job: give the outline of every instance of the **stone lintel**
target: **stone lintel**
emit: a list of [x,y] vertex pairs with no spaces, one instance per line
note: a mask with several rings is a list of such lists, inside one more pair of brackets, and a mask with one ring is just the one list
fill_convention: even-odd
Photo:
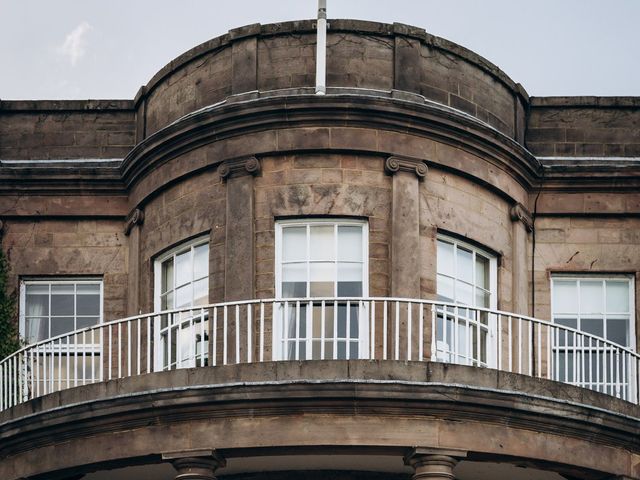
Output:
[[231,177],[246,175],[251,175],[255,176],[259,174],[261,170],[261,165],[259,160],[254,156],[250,156],[248,157],[244,157],[228,160],[224,162],[218,167],[218,171],[222,180],[226,182]]
[[522,222],[528,232],[533,232],[533,218],[531,214],[525,206],[520,203],[516,203],[510,210],[510,216],[512,221],[518,221]]
[[128,215],[125,221],[124,233],[127,237],[135,225],[141,225],[144,221],[144,212],[140,209],[136,208]]
[[400,171],[412,172],[417,176],[419,180],[423,180],[425,178],[428,171],[428,167],[423,160],[408,157],[390,156],[385,160],[385,172],[391,176]]

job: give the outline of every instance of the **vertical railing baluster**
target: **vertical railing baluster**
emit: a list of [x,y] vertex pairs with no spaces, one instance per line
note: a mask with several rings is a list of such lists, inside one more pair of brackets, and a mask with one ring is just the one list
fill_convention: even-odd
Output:
[[424,358],[424,303],[418,303],[419,311],[419,333],[418,337],[419,345],[418,360],[423,362]]
[[[375,360],[375,330],[376,326],[375,315],[375,302],[376,301],[372,300],[369,302],[370,306],[369,312],[370,310],[370,354],[369,356],[370,360]],[[324,329],[324,323],[323,326]]]
[[431,329],[432,333],[431,337],[431,361],[437,361],[437,325],[436,304],[431,304]]
[[238,304],[236,304],[235,311],[235,351],[236,349],[235,362],[236,364],[240,363],[240,309]]
[[224,305],[223,310],[223,365],[227,365],[228,341],[228,309],[227,305]]
[[[208,348],[205,343],[205,319],[204,308],[201,308],[200,313],[200,366],[203,367],[205,366],[205,360],[206,352],[208,352]],[[196,366],[197,364],[197,356],[196,358]],[[194,354],[196,353],[194,350]]]
[[[264,329],[264,302],[261,301],[260,304],[260,349],[259,356],[260,362],[264,362],[264,334],[265,336]],[[275,305],[272,304],[272,313],[275,309]],[[273,319],[273,312],[272,317]],[[273,324],[272,327],[273,329]]]
[[247,309],[247,362],[250,363],[252,362],[252,315],[253,303],[248,303],[246,307]]
[[213,330],[212,328],[213,336],[213,343],[212,345],[213,357],[211,360],[211,365],[216,367],[217,363],[217,335],[218,331],[217,324],[218,308],[214,306],[213,313]]
[[395,321],[394,344],[394,359],[399,360],[400,331],[400,320],[399,301],[395,300]]
[[387,360],[388,328],[388,311],[387,300],[384,300],[383,303],[383,360]]
[[411,362],[412,352],[412,303],[407,301],[407,360]]
[[136,328],[137,334],[136,353],[137,361],[137,375],[141,375],[141,351],[142,347],[141,332],[141,319],[139,316],[137,319],[137,324]]

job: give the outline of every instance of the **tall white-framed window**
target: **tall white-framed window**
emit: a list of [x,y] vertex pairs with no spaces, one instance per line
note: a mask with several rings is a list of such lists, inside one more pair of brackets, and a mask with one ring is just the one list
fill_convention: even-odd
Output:
[[[76,385],[99,375],[101,350],[98,332],[72,333],[103,323],[103,281],[99,278],[26,278],[20,281],[19,324],[20,335],[28,345],[51,339],[51,344],[34,350],[35,358],[31,358],[33,380],[29,383],[38,391],[55,391]],[[45,389],[44,382],[48,383]]]
[[636,351],[634,308],[634,279],[632,275],[616,274],[603,275],[583,274],[552,274],[551,279],[551,309],[553,322],[590,335],[585,336],[558,329],[552,336],[551,369],[553,379],[581,386],[624,398],[630,397],[633,382],[628,382],[632,375],[634,366],[630,356],[622,354],[598,339],[605,339],[629,350]]
[[487,312],[474,310],[474,307],[493,309],[497,308],[497,260],[496,256],[471,244],[446,235],[437,235],[437,297],[439,301],[456,304],[458,307],[439,308],[436,329],[436,358],[441,361],[480,366],[495,366],[493,342],[495,337],[495,318]]
[[156,366],[156,370],[183,368],[196,366],[196,361],[200,366],[208,365],[208,310],[201,308],[208,304],[209,280],[209,237],[200,237],[175,248],[157,258],[154,265],[154,306],[156,311],[181,310],[177,312],[159,315],[156,327]]
[[[339,359],[364,358],[368,350],[368,325],[365,304],[357,299],[368,296],[368,223],[363,220],[337,219],[299,219],[277,221],[276,226],[276,296],[283,300],[279,305],[280,313],[276,315],[276,325],[273,332],[274,359]],[[285,299],[301,299],[301,301],[291,301]]]

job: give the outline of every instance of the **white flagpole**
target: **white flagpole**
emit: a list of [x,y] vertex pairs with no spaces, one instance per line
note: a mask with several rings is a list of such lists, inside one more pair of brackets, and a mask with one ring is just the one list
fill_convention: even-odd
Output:
[[316,84],[315,93],[319,95],[324,95],[326,92],[326,27],[327,23],[326,4],[326,0],[318,0],[317,33],[316,70]]

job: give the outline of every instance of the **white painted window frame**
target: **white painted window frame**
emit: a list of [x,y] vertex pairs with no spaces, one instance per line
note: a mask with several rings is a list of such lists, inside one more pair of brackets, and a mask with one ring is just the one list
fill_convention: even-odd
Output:
[[[78,285],[99,284],[99,292],[100,296],[99,309],[99,318],[96,325],[104,323],[104,283],[102,277],[37,277],[26,277],[20,280],[19,311],[19,333],[22,338],[26,338],[26,287],[29,285],[49,285],[49,323],[51,320],[51,285]],[[77,315],[75,311],[75,298],[77,294],[77,287],[74,287],[74,330],[76,330]],[[48,339],[53,337],[47,336]]]
[[[304,261],[307,266],[307,292],[310,292],[310,266],[312,262],[310,258],[310,226],[331,225],[336,228],[336,235],[334,235],[336,260],[336,273],[337,275],[338,252],[338,245],[337,226],[359,226],[362,230],[362,298],[367,298],[369,290],[369,238],[368,234],[369,226],[368,219],[353,219],[333,217],[325,218],[304,218],[276,220],[275,227],[275,267],[276,299],[286,301],[282,296],[282,267],[283,227],[306,227],[307,256]],[[368,358],[369,344],[369,327],[366,301],[363,302],[359,317],[359,333],[358,346],[359,358]],[[282,349],[283,329],[283,313],[274,316],[274,326],[272,334],[273,356],[274,360],[284,360],[284,353]],[[312,354],[312,335],[309,335],[307,341],[307,357]],[[310,322],[311,312],[307,312],[307,332],[312,332]],[[334,296],[337,296],[337,281],[334,285]],[[320,342],[324,342],[324,330]],[[284,308],[284,303],[281,303],[279,308]],[[313,301],[315,297],[306,297]],[[334,359],[337,354],[334,347]],[[350,348],[347,342],[347,353]]]
[[[471,243],[461,240],[454,236],[443,233],[438,233],[436,237],[437,241],[442,241],[454,245],[454,263],[453,268],[454,276],[441,273],[439,269],[439,265],[436,265],[436,283],[440,276],[444,276],[453,280],[454,298],[455,296],[457,281],[462,281],[468,284],[470,283],[457,278],[457,250],[459,246],[472,252],[472,298],[474,304],[468,307],[478,307],[475,303],[476,295],[475,297],[476,288],[481,288],[476,285],[476,264],[475,259],[478,254],[489,260],[489,293],[490,297],[489,308],[493,310],[497,310],[498,299],[497,262],[497,256],[489,251]],[[490,314],[487,327],[488,334],[486,350],[487,366],[491,368],[497,368],[496,346],[497,336],[497,321],[495,315]],[[435,247],[438,248],[438,242]],[[483,290],[487,291],[483,286]]]
[[[194,270],[194,249],[199,246],[209,243],[209,235],[203,235],[183,242],[159,256],[154,261],[154,312],[161,312],[162,280],[162,264],[168,260],[173,258],[174,266],[174,276],[173,281],[174,303],[176,298],[175,292],[177,288],[176,279],[177,271],[175,258],[178,255],[190,250],[191,254],[192,273]],[[154,343],[155,347],[154,358],[154,367],[155,371],[161,371],[171,364],[169,357],[167,365],[164,365],[162,334],[170,329],[174,329],[177,333],[182,330],[177,325],[190,321],[189,317],[180,318],[180,321],[169,324],[165,328],[161,328],[161,318],[157,315],[154,319]],[[174,368],[186,368],[193,365],[189,365],[190,361],[184,362],[179,358],[178,352],[176,352],[176,363]],[[196,279],[192,277],[188,283],[192,285],[196,281],[210,277],[209,262],[207,262],[207,276]],[[193,288],[192,293],[191,303],[193,306]],[[178,339],[176,339],[176,345],[178,345]]]

